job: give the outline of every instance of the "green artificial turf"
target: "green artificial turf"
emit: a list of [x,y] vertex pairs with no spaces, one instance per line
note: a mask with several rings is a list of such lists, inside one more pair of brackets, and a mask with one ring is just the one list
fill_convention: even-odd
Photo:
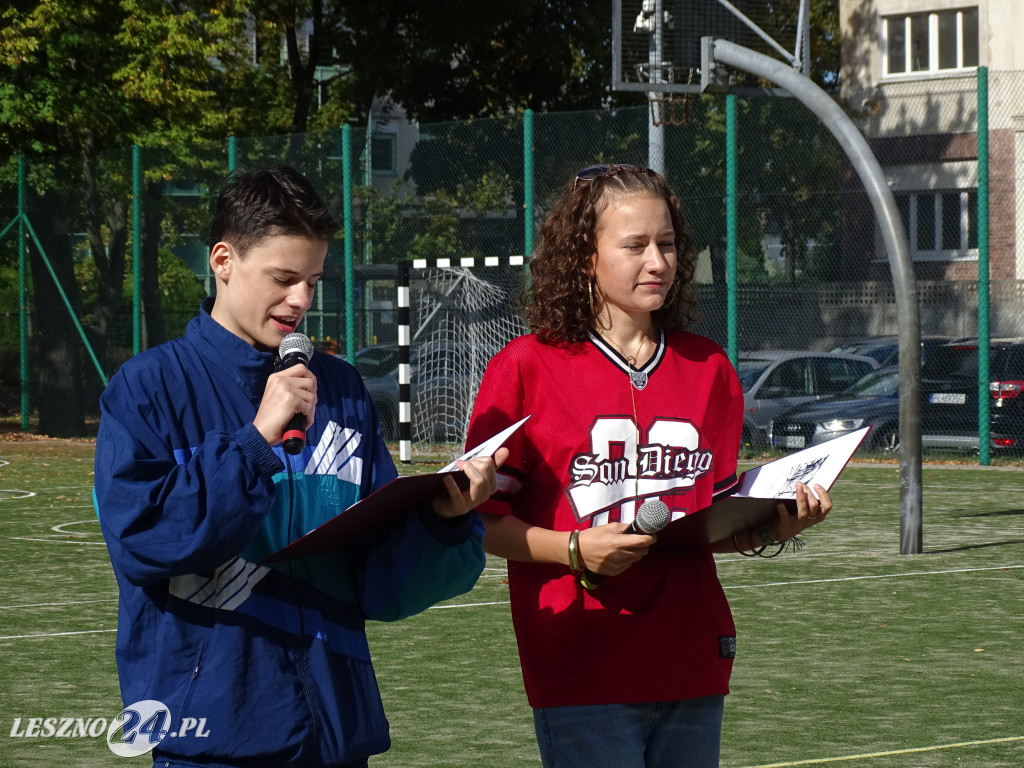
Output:
[[[898,476],[895,464],[849,467],[832,491],[837,507],[825,524],[807,533],[805,550],[770,560],[721,555],[717,563],[738,627],[738,653],[725,715],[722,761],[724,767],[849,765],[866,768],[953,766],[1017,767],[1024,764],[1024,472],[925,466],[923,555],[900,555]],[[91,505],[92,446],[87,443],[0,443],[0,529],[0,768],[64,764],[85,768],[149,763],[145,756],[127,764],[99,738],[30,738],[10,736],[17,718],[50,718],[112,719],[121,709],[113,652],[116,622],[116,587]],[[490,557],[487,570],[470,593],[399,623],[369,625],[368,634],[392,731],[393,749],[369,762],[374,767],[539,765],[512,632],[503,561]],[[684,663],[667,655],[651,664]]]

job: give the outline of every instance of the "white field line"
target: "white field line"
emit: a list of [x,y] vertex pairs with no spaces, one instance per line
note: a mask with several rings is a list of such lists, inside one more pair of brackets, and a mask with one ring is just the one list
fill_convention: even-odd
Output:
[[[748,585],[724,585],[723,589],[744,589],[796,585],[801,585],[897,578],[926,575],[943,575],[974,572],[998,571],[1022,569],[1024,565],[1005,565],[976,568],[956,569],[856,576],[824,579],[770,582]],[[0,609],[59,606],[112,601],[117,597],[103,599],[80,601],[66,601],[51,603],[20,604],[14,605],[0,605]],[[487,605],[506,605],[510,601],[492,601],[488,602],[435,606],[431,608],[445,609],[463,607],[473,607]],[[503,569],[485,568],[485,570],[503,572]],[[71,541],[66,543],[84,543]],[[29,539],[34,542],[40,539]]]
[[[15,512],[29,513],[34,515],[50,511],[49,509],[8,509],[4,511]],[[78,504],[73,506],[69,505],[61,508],[61,510],[70,509],[87,509],[91,511],[94,509],[92,504]],[[25,525],[25,520],[9,519],[7,520],[0,520],[0,525]],[[93,520],[94,523],[99,524],[100,520]]]
[[745,589],[782,586],[801,585],[888,579],[927,575],[940,575],[964,573],[1020,569],[1024,568],[1024,565],[1005,565],[999,566],[958,569],[897,573],[808,580],[800,580],[760,583],[761,584],[723,586],[724,589]]
[[744,768],[788,768],[792,766],[817,765],[836,762],[857,760],[951,749],[1005,743],[1024,741],[1024,736],[1007,737],[954,743],[902,749],[871,753],[857,754],[824,758],[775,763],[753,766],[747,766]]
[[88,536],[94,535],[100,531],[88,532],[77,532],[64,530],[65,526],[86,525],[93,525],[98,526],[99,522],[96,518],[79,521],[75,521],[51,526],[51,530],[58,534],[62,534],[78,536]]
[[[863,552],[850,550],[844,551],[832,551],[824,550],[808,552],[809,546],[799,553],[798,557],[802,560],[820,558],[827,558],[831,560],[843,558],[852,559],[850,558],[863,559]],[[720,568],[725,565],[737,565],[745,567],[754,567],[749,558],[745,559],[736,556],[735,552],[727,553],[714,553],[716,567]]]
[[[806,548],[797,555],[801,560],[826,558],[831,561],[842,559],[852,559],[863,560],[863,552],[849,550],[839,551],[830,551],[826,550],[810,552]],[[735,553],[715,553],[715,560],[716,568],[720,569],[724,566],[737,566],[746,568],[762,566],[764,565],[751,559],[743,559],[735,556]],[[934,557],[935,553],[926,550],[923,555],[917,557]],[[894,539],[894,543],[898,545],[898,539]],[[1014,566],[999,566],[1003,567],[1016,567]],[[901,558],[906,559],[902,554]],[[882,554],[887,554],[883,550]]]
[[[725,589],[743,589],[776,586],[800,585],[861,580],[893,578],[903,578],[908,576],[953,574],[986,571],[1019,569],[1024,568],[1024,564],[994,567],[965,569],[956,569],[941,571],[915,572],[869,576],[783,582],[776,582],[753,585],[724,586]],[[87,631],[9,636],[0,636],[0,640],[23,639],[66,636],[117,631],[104,629]],[[433,610],[501,605],[508,605],[509,600],[433,606],[428,610]],[[776,764],[780,766],[811,764],[811,762]],[[961,745],[934,746],[927,749],[942,749]],[[824,762],[855,758],[830,758],[819,762]],[[2,608],[31,607],[29,606],[0,606]],[[773,766],[757,766],[749,768],[776,768]],[[1013,737],[1008,740],[1022,740],[1024,737]],[[859,757],[867,757],[879,755],[864,755]],[[81,601],[85,602],[103,602],[101,601]],[[901,754],[896,752],[883,754]],[[974,743],[988,743],[986,742],[970,742]]]
[[65,544],[88,545],[105,546],[105,542],[83,541],[79,539],[69,540],[65,538],[63,539],[36,537],[8,537],[8,540],[16,540],[43,543],[60,543]]
[[23,639],[34,639],[80,635],[117,632],[116,628],[114,629],[108,629],[52,633],[5,636],[0,636],[0,641],[4,640]]
[[76,490],[78,491],[87,490],[91,491],[93,487],[92,483],[86,485],[64,486],[46,486],[46,487],[34,492],[38,495],[43,495],[60,491]]
[[458,608],[475,607],[497,605],[506,605],[510,603],[507,599],[506,601],[494,601],[464,604],[444,605],[438,605],[432,606],[427,610],[443,609]]
[[[15,500],[22,500],[35,497],[36,493],[34,492],[17,489],[0,488],[0,501]],[[2,494],[12,494],[9,496],[5,496]]]
[[[988,567],[899,573],[810,580],[803,580],[772,582],[757,584],[724,586],[723,589],[745,589],[797,585],[820,584],[838,582],[847,582],[865,580],[874,580],[900,578],[925,575],[940,575],[979,572],[1024,569],[1024,565],[1007,565]],[[491,605],[507,605],[510,601],[495,601],[491,602],[435,606],[431,608],[443,609]]]
[[[34,506],[21,508],[15,507],[5,507],[3,511],[11,513],[27,513],[38,514],[49,511],[58,509],[58,507],[44,507]],[[91,504],[84,504],[80,505],[60,505],[59,510],[73,510],[78,509],[94,511],[95,507]],[[23,524],[24,520],[14,519],[0,520],[0,524]]]
[[0,605],[0,610],[5,609],[35,608],[38,607],[59,607],[80,605],[85,604],[109,602],[117,602],[117,594],[111,597],[100,599],[69,601],[52,602],[48,603],[21,604],[5,605]]

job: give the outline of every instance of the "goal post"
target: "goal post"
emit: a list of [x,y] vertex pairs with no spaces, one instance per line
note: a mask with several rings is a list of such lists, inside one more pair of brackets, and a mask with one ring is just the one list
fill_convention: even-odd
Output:
[[528,330],[518,311],[518,300],[526,281],[525,257],[521,256],[406,261],[398,270],[397,293],[399,302],[408,301],[406,330],[399,332],[399,359],[407,361],[399,380],[400,402],[398,408],[399,457],[402,462],[411,462],[413,454],[450,457],[462,454],[476,393],[489,360],[512,339]]

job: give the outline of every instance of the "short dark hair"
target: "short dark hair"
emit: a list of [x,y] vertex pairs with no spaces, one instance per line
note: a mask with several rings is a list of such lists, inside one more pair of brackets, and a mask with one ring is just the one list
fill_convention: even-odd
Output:
[[230,243],[241,257],[265,238],[279,236],[298,236],[329,243],[340,228],[338,221],[327,207],[309,180],[294,168],[283,164],[278,164],[246,171],[236,171],[231,174],[220,191],[209,237],[210,246],[222,241]]
[[667,185],[662,176],[646,168],[637,167],[623,172],[616,172],[580,183],[576,178],[567,185],[547,216],[539,234],[539,241],[530,260],[532,282],[524,297],[526,319],[532,331],[544,341],[554,343],[583,342],[594,327],[595,319],[589,293],[591,276],[588,270],[596,247],[596,228],[599,215],[611,197],[627,195],[648,195],[666,201],[674,230],[677,265],[675,276],[664,305],[652,313],[659,326],[667,332],[682,330],[697,320],[697,312],[693,286],[697,254],[680,201]]

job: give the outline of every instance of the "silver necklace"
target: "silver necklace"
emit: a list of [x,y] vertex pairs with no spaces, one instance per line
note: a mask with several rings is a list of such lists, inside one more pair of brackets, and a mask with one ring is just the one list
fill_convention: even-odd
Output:
[[[646,387],[648,380],[647,372],[636,370],[636,357],[628,356],[626,360],[630,373],[630,392],[633,417],[636,434],[635,499],[639,502],[639,481],[641,472],[640,463],[640,443],[641,439],[634,390],[642,390]],[[661,518],[667,509],[666,505],[658,498],[645,500],[637,510],[635,516],[635,520],[648,520]],[[646,333],[636,353],[641,354],[644,344],[648,338]]]
[[629,373],[631,384],[637,390],[643,390],[646,386],[648,382],[648,374],[644,371],[638,370],[631,366]]
[[636,356],[627,356],[624,350],[610,337],[605,337],[610,344],[614,347],[627,362],[628,371],[628,375],[633,388],[641,391],[647,386],[648,380],[648,372],[638,369],[637,364],[637,357],[641,354],[645,344],[649,339],[650,330],[643,335],[636,352]]

